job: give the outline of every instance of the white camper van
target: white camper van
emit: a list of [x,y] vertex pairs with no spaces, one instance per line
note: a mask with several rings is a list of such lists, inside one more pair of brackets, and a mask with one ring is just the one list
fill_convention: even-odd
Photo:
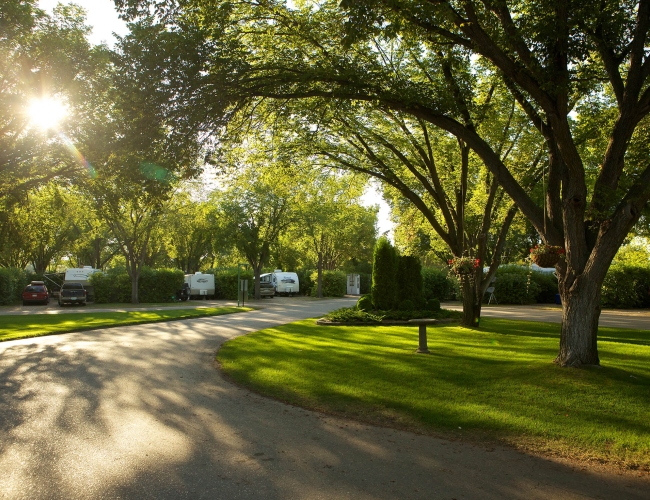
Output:
[[299,282],[298,275],[294,272],[283,272],[282,270],[276,269],[272,274],[272,282],[277,295],[284,295],[291,296],[299,294]]
[[205,299],[210,298],[214,299],[215,293],[215,282],[213,274],[205,274],[198,272],[197,273],[185,275],[184,280],[189,286],[189,293],[190,299],[194,299],[198,298]]
[[81,283],[87,294],[87,300],[92,301],[94,300],[94,289],[89,281],[92,274],[101,270],[95,269],[90,266],[85,266],[82,268],[70,268],[65,271],[64,279],[64,283]]

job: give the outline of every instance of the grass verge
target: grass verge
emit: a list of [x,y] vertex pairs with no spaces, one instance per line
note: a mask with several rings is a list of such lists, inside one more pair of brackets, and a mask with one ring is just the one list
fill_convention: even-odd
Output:
[[602,367],[594,369],[564,369],[551,363],[558,351],[559,325],[483,318],[480,331],[455,325],[428,327],[430,355],[416,354],[418,328],[389,326],[353,327],[316,326],[312,319],[261,331],[229,341],[220,350],[217,357],[225,373],[237,382],[263,394],[294,404],[378,424],[423,432],[502,442],[533,452],[650,470],[650,331],[601,328],[599,346]]
[[31,337],[111,327],[178,320],[221,315],[252,310],[251,308],[239,307],[202,308],[144,311],[104,312],[52,314],[6,315],[1,317],[0,330],[0,341],[5,341]]

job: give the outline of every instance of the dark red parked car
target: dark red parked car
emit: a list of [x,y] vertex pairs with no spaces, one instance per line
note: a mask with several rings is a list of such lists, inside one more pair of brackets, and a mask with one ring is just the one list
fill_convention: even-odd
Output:
[[48,304],[50,299],[48,291],[43,281],[32,281],[29,285],[25,287],[22,296],[22,301],[23,305],[28,305],[26,304],[33,303]]

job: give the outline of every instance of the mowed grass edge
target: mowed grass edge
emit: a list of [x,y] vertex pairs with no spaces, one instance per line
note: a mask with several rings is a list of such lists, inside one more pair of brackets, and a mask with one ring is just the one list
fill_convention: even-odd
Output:
[[0,341],[5,341],[49,335],[82,331],[96,329],[150,323],[173,321],[210,316],[216,316],[253,310],[252,308],[242,307],[207,307],[203,308],[176,309],[143,311],[105,312],[88,312],[51,314],[9,315],[0,316]]
[[312,319],[261,331],[231,340],[222,346],[216,357],[224,372],[235,381],[255,391],[289,403],[376,424],[432,434],[502,442],[526,450],[544,454],[650,470],[650,331],[601,328],[599,345],[602,367],[589,369],[565,369],[552,364],[558,348],[559,325],[495,319],[482,319],[481,329],[472,329],[454,325],[429,327],[429,355],[416,354],[417,327],[317,326]]

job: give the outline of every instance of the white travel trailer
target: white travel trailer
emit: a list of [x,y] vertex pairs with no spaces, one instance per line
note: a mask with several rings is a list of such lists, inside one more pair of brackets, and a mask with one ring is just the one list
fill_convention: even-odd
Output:
[[299,293],[299,280],[298,275],[294,272],[284,272],[277,268],[272,274],[272,282],[277,295],[283,295],[292,296]]
[[189,285],[189,293],[190,299],[199,298],[206,299],[209,297],[214,299],[215,293],[215,282],[213,274],[205,274],[198,272],[197,273],[185,275],[184,282]]
[[81,283],[86,291],[88,300],[90,301],[94,300],[94,289],[89,280],[92,274],[96,272],[101,272],[101,270],[92,268],[91,266],[85,266],[82,268],[69,268],[65,271],[64,278],[64,283]]

